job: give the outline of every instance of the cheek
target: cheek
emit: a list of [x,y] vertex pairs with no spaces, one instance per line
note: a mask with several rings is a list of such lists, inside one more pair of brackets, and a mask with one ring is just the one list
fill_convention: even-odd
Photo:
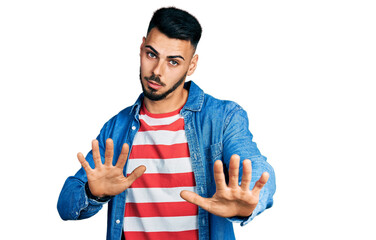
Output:
[[180,69],[179,71],[176,70],[166,71],[165,76],[165,81],[169,83],[167,84],[173,85],[179,81],[185,74],[185,72]]
[[140,59],[140,65],[141,67],[145,66],[146,62],[145,59],[146,61],[145,57],[141,56]]
[[142,73],[148,72],[150,70],[151,66],[150,61],[146,60],[148,59],[142,58],[140,60],[140,68]]
[[140,64],[142,69],[146,71],[150,72],[156,67],[154,66],[158,63],[154,60],[152,60],[148,58],[145,56],[140,58]]

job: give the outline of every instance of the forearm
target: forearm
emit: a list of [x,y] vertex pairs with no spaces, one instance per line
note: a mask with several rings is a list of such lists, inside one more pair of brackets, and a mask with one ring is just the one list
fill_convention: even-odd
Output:
[[60,194],[57,206],[57,208],[61,218],[64,220],[76,220],[88,218],[96,214],[102,207],[105,202],[101,202],[95,201],[89,198],[88,197],[85,190],[85,182],[77,177],[69,177],[66,181]]
[[[273,196],[276,189],[274,168],[267,162],[267,159],[261,154],[255,142],[252,141],[253,137],[248,128],[248,119],[245,111],[241,110],[237,110],[231,116],[231,120],[227,126],[224,137],[224,161],[228,167],[229,160],[233,154],[239,155],[242,161],[245,159],[249,159],[252,164],[252,178],[250,184],[250,189],[252,190],[256,182],[260,179],[261,175],[266,171],[269,175],[269,179],[260,192],[258,204],[251,215],[245,218],[229,218],[230,221],[241,222],[241,225],[244,225],[266,209],[271,207],[273,203]],[[240,184],[242,175],[240,176],[239,181]]]

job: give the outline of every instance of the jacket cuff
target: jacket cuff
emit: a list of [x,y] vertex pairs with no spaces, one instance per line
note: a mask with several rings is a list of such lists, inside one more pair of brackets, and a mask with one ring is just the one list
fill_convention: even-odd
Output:
[[101,205],[105,203],[106,203],[112,199],[112,196],[100,197],[94,196],[90,191],[88,184],[88,182],[86,182],[85,185],[84,190],[85,188],[85,194],[89,202],[90,203],[94,205]]
[[241,226],[243,226],[247,224],[251,221],[260,213],[261,213],[260,208],[261,208],[260,204],[258,204],[250,216],[246,217],[231,217],[226,219],[230,221],[231,222],[236,223],[240,223]]

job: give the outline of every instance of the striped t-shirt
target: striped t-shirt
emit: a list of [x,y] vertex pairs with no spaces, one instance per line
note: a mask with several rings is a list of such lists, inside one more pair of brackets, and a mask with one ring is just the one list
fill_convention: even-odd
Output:
[[127,173],[128,175],[137,167],[141,165],[146,165],[146,172],[131,185],[127,190],[126,206],[124,217],[124,231],[125,239],[135,239],[139,240],[146,239],[150,240],[157,239],[198,239],[198,225],[197,221],[198,207],[195,205],[187,202],[180,197],[180,192],[183,190],[195,191],[195,180],[184,127],[184,118],[179,114],[180,110],[165,114],[150,114],[143,105],[140,111],[140,128],[135,137],[128,162]]

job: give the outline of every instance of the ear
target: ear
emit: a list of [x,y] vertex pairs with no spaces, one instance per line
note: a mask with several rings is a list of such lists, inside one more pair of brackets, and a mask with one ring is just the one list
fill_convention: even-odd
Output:
[[187,74],[189,76],[193,74],[197,66],[198,60],[198,56],[196,53],[191,60],[191,61]]

